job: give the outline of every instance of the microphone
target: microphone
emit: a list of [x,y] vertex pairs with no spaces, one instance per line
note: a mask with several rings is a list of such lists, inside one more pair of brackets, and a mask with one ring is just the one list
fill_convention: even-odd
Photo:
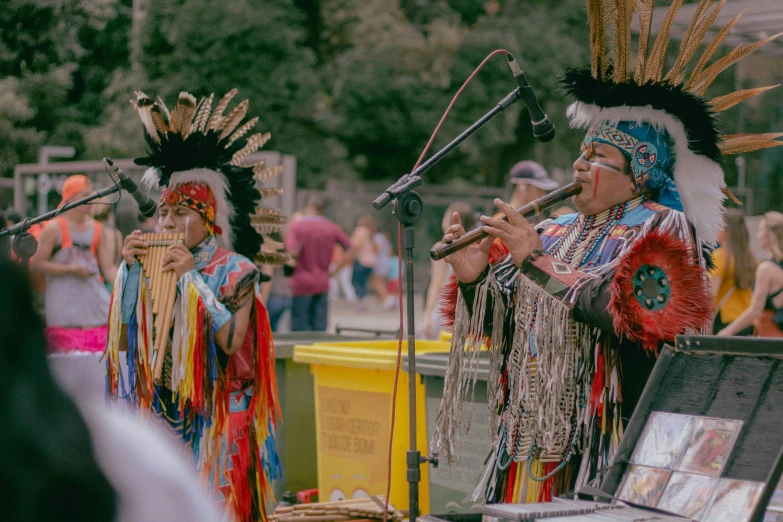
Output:
[[157,209],[156,203],[141,190],[110,158],[105,157],[104,161],[107,167],[112,170],[119,180],[120,186],[124,189],[134,198],[138,205],[141,214],[147,217],[152,217],[155,213]]
[[553,139],[555,135],[555,128],[541,108],[531,86],[530,86],[525,77],[521,68],[511,53],[507,53],[507,58],[509,66],[521,92],[521,96],[528,109],[533,127],[533,134],[535,138],[542,142],[547,142]]

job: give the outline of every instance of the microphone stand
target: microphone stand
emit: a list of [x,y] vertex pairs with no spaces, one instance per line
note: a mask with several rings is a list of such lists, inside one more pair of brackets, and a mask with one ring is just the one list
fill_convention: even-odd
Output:
[[423,214],[423,204],[421,196],[412,190],[423,183],[421,174],[433,166],[480,128],[523,96],[521,89],[517,88],[504,98],[491,110],[464,131],[456,138],[411,173],[403,175],[400,179],[385,190],[373,203],[374,209],[379,210],[394,200],[393,213],[403,225],[403,244],[406,280],[406,294],[408,346],[409,405],[410,449],[406,455],[407,472],[406,476],[409,487],[409,520],[415,521],[419,513],[419,483],[421,479],[421,464],[429,462],[437,469],[438,463],[437,451],[430,458],[422,457],[417,447],[416,411],[415,356],[414,277],[413,273],[414,227]]
[[52,219],[65,212],[99,198],[115,193],[119,192],[122,188],[121,184],[116,183],[91,195],[63,206],[40,216],[33,218],[27,218],[15,225],[4,229],[0,231],[0,238],[13,235],[15,236],[13,243],[13,250],[20,259],[22,265],[26,266],[30,258],[36,253],[38,245],[38,240],[25,231],[31,226],[38,223]]

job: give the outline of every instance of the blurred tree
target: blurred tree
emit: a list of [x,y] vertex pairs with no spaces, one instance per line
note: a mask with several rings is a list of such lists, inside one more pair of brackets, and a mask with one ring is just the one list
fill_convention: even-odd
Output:
[[[322,32],[321,54],[327,58],[327,76],[333,79],[328,105],[330,112],[328,124],[346,145],[356,168],[368,179],[392,178],[410,170],[454,93],[487,54],[498,47],[515,52],[546,109],[559,127],[558,139],[546,148],[554,153],[538,152],[537,159],[565,168],[563,149],[572,153],[579,139],[568,139],[563,114],[565,106],[557,92],[557,76],[568,66],[587,63],[586,38],[582,0],[566,0],[548,9],[538,3],[460,1],[322,0],[321,5]],[[501,184],[510,164],[533,154],[534,145],[527,114],[520,103],[495,119],[426,176],[433,182],[462,176],[479,183]],[[433,151],[442,146],[491,108],[514,88],[504,57],[497,57],[480,72],[463,94],[442,129]]]
[[340,175],[340,148],[329,141],[324,129],[318,123],[318,92],[322,87],[313,50],[305,46],[304,13],[298,9],[292,0],[273,0],[265,2],[262,8],[251,0],[238,0],[221,4],[218,9],[211,0],[159,0],[150,5],[146,20],[141,66],[149,82],[141,86],[149,95],[160,95],[171,107],[180,91],[186,90],[199,97],[214,93],[218,98],[236,86],[240,91],[237,101],[246,97],[250,100],[250,114],[260,116],[258,130],[272,132],[269,149],[297,155],[299,181],[312,187],[327,175]]
[[[559,89],[559,78],[568,67],[589,65],[586,27],[583,0],[565,0],[554,5],[538,2],[505,2],[496,12],[481,17],[460,48],[453,72],[452,93],[456,90],[488,52],[496,48],[503,48],[514,54],[534,89],[543,109],[556,126],[556,138],[543,145],[533,138],[529,115],[522,102],[518,102],[506,113],[502,114],[473,137],[461,156],[453,159],[456,164],[448,170],[452,173],[462,165],[463,175],[485,185],[502,185],[511,166],[522,159],[534,159],[549,169],[563,169],[569,173],[583,134],[569,130],[565,114],[568,103]],[[481,85],[468,87],[463,95],[469,98],[457,104],[461,108],[444,128],[441,144],[480,117],[515,86],[503,58],[499,57],[475,78]]]
[[[39,145],[75,145],[78,157],[135,156],[144,148],[140,125],[128,102],[137,88],[162,97],[171,106],[182,89],[201,96],[214,92],[218,96],[236,86],[251,103],[250,112],[261,117],[258,129],[273,132],[268,149],[297,155],[300,186],[319,187],[327,178],[388,180],[410,170],[456,91],[488,53],[502,47],[515,54],[557,131],[556,140],[544,145],[533,140],[528,114],[520,102],[499,116],[427,174],[427,182],[438,183],[460,178],[471,184],[502,186],[511,164],[522,159],[533,158],[567,179],[583,133],[569,130],[557,78],[568,67],[589,64],[584,0],[527,0],[315,0],[234,0],[217,4],[208,0],[6,0],[0,15],[0,100],[7,101],[0,111],[0,174],[9,175],[15,162],[35,161]],[[504,58],[498,55],[477,75],[449,115],[430,153],[436,151],[492,107],[515,87]],[[767,94],[759,104],[723,113],[726,132],[767,130],[770,116],[781,122],[781,113],[768,110],[783,94]],[[776,150],[753,156],[764,159],[764,165],[782,164]],[[734,80],[725,75],[715,86],[726,93]],[[728,179],[736,181],[736,169],[728,164]],[[780,83],[778,70],[768,83]]]
[[423,28],[411,23],[396,3],[383,0],[354,1],[346,0],[322,1],[324,55],[331,58],[326,65],[326,76],[332,79],[330,91],[326,92],[328,112],[327,127],[345,143],[354,166],[370,179],[395,177],[410,169],[445,105],[445,89],[451,79],[449,73],[455,51],[461,40],[463,31],[456,16],[448,16],[431,21]]
[[7,0],[0,12],[0,74],[5,78],[1,88],[4,99],[13,100],[12,105],[4,105],[0,119],[0,140],[4,153],[0,162],[0,175],[9,176],[15,163],[37,161],[37,148],[44,144],[76,146],[78,156],[82,156],[85,149],[85,134],[88,126],[94,125],[102,112],[101,93],[108,85],[114,70],[127,60],[127,40],[125,36],[123,5],[131,0]]
[[28,124],[34,113],[26,96],[19,91],[20,82],[18,78],[8,77],[0,81],[0,172],[12,172],[15,165],[29,157],[35,157],[37,150],[44,138],[44,134]]

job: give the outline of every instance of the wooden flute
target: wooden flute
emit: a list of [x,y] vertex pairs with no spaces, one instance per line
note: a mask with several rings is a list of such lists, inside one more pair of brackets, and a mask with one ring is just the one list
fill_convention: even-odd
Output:
[[[577,182],[573,182],[565,186],[549,193],[544,196],[521,207],[516,211],[524,217],[528,218],[541,213],[545,210],[569,198],[582,192],[582,185]],[[436,261],[464,248],[473,243],[481,240],[489,236],[483,229],[483,223],[471,230],[462,236],[451,242],[447,243],[440,242],[434,245],[430,251],[431,258]],[[507,217],[503,215],[500,219],[507,221]]]

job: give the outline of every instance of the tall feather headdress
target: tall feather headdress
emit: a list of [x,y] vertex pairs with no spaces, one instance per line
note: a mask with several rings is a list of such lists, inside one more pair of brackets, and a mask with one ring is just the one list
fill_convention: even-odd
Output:
[[[688,70],[726,0],[700,0],[683,37],[671,68],[664,71],[671,27],[683,2],[674,0],[667,12],[657,36],[651,46],[651,33],[654,0],[586,0],[590,30],[591,68],[567,70],[563,81],[565,90],[577,100],[567,110],[572,127],[590,129],[587,140],[596,139],[617,145],[629,156],[639,184],[651,182],[651,187],[666,194],[666,203],[681,207],[704,243],[715,244],[721,224],[722,202],[727,197],[721,155],[749,152],[783,144],[780,133],[729,135],[720,135],[714,115],[777,86],[743,90],[709,99],[704,96],[718,75],[741,59],[779,36],[775,35],[751,44],[737,46],[725,56],[710,63],[715,53],[741,15],[734,18],[714,36],[692,68]],[[640,31],[637,55],[632,57],[631,28],[634,12],[638,14]]]
[[[171,112],[159,98],[154,101],[143,92],[136,92],[136,99],[131,102],[137,110],[145,132],[148,155],[134,160],[136,164],[150,167],[142,179],[147,188],[166,188],[194,182],[205,184],[211,189],[217,203],[215,223],[223,232],[218,239],[220,245],[258,262],[277,261],[286,256],[279,244],[264,237],[269,233],[280,230],[287,220],[284,215],[259,206],[263,197],[279,196],[279,191],[260,187],[259,182],[282,174],[282,167],[268,168],[262,163],[244,164],[247,157],[265,144],[271,138],[269,133],[251,133],[259,118],[242,123],[248,111],[248,101],[244,100],[227,113],[228,106],[238,91],[233,89],[222,97],[213,111],[214,94],[197,102],[194,96],[186,92],[181,92],[175,107]],[[259,226],[259,213],[264,220],[265,226]],[[274,220],[264,215],[268,212],[274,213]]]

